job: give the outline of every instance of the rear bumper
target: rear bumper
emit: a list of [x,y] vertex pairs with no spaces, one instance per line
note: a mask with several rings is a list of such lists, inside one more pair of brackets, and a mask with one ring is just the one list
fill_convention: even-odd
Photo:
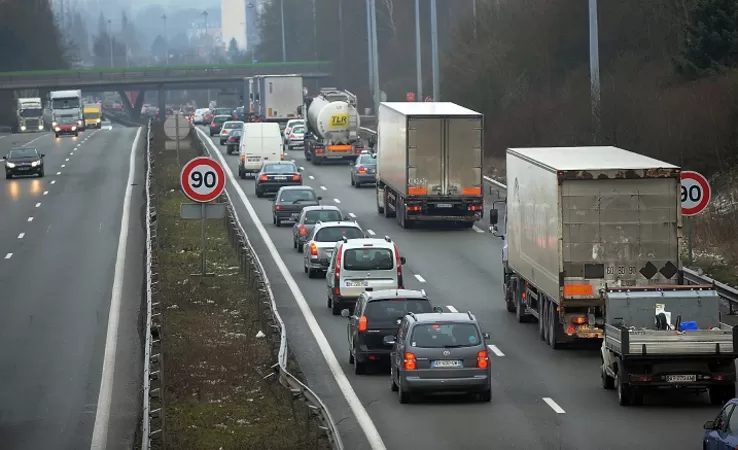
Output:
[[[256,184],[255,188],[262,192],[272,192],[276,193],[281,187],[288,186],[297,186],[302,185],[302,182],[292,181],[286,181],[278,183],[272,182],[260,182]],[[243,171],[247,172],[250,170],[246,169]]]
[[357,182],[362,183],[374,183],[376,182],[376,178],[375,174],[355,174],[353,179]]
[[[328,267],[329,267],[329,263],[322,263],[320,262],[320,258],[316,256],[315,258],[311,257],[308,257],[307,262],[308,269],[327,271]],[[304,241],[302,241],[301,244],[304,244]]]
[[481,374],[456,378],[422,378],[416,375],[402,374],[402,387],[410,391],[431,393],[432,392],[477,392],[491,389],[491,380],[487,374]]
[[361,344],[358,344],[354,354],[355,359],[360,362],[372,361],[373,362],[388,361],[390,357],[391,352],[391,348],[383,349],[369,348],[365,345]]
[[293,214],[299,216],[300,212],[301,211],[275,211],[274,214],[276,217],[282,220],[293,220],[292,217]]
[[303,148],[304,146],[304,141],[302,140],[290,140],[287,142],[287,146],[290,148]]

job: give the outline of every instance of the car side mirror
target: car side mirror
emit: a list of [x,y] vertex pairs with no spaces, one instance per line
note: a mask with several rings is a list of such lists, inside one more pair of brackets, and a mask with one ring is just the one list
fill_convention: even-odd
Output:
[[499,218],[499,214],[498,210],[493,208],[494,209],[490,209],[489,213],[489,217],[490,225],[496,225],[498,222]]
[[46,156],[45,154],[40,154],[41,159],[42,158]]
[[491,339],[491,337],[489,333],[483,333],[483,337],[486,341],[487,340]]
[[341,312],[341,316],[347,318],[351,317],[350,316],[350,311],[347,309],[343,309]]
[[432,309],[434,313],[442,313],[443,311],[443,309],[442,308],[438,306],[434,306]]
[[383,341],[384,344],[387,345],[394,345],[396,341],[396,337],[394,336],[384,336]]
[[298,172],[302,172],[304,169],[301,167],[299,167],[298,170]]
[[704,429],[707,430],[714,430],[715,428],[715,422],[713,421],[706,421],[703,426]]
[[400,264],[402,265],[406,264],[407,259],[405,258],[407,257],[401,256],[400,260]]
[[324,198],[322,196],[318,196],[317,199],[319,201],[320,201]]

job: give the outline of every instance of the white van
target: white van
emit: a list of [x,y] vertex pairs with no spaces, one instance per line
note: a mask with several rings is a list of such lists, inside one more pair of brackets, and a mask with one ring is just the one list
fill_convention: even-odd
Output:
[[246,123],[244,126],[239,149],[239,177],[243,179],[248,173],[255,174],[259,172],[265,162],[278,161],[284,159],[284,147],[279,125],[276,123]]

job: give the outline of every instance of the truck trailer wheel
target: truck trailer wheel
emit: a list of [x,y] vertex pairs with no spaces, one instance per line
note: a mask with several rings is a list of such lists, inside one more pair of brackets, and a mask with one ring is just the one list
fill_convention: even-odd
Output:
[[388,188],[386,186],[385,191],[384,214],[385,218],[395,218],[396,214],[396,211],[392,211],[390,207],[389,208],[390,203],[389,194]]
[[614,389],[615,385],[615,379],[607,374],[604,361],[603,361],[601,365],[601,375],[602,387],[607,390],[611,390]]
[[525,313],[525,308],[522,302],[522,298],[523,290],[525,289],[522,283],[518,282],[516,286],[515,297],[516,317],[519,323],[525,323],[530,322],[531,316]]

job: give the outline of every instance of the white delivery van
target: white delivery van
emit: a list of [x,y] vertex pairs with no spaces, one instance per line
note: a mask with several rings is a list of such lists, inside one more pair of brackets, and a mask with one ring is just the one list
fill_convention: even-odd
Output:
[[248,173],[254,174],[259,172],[265,162],[278,161],[284,159],[284,147],[279,124],[275,123],[260,122],[258,123],[245,123],[240,143],[239,154],[239,178],[245,178]]

